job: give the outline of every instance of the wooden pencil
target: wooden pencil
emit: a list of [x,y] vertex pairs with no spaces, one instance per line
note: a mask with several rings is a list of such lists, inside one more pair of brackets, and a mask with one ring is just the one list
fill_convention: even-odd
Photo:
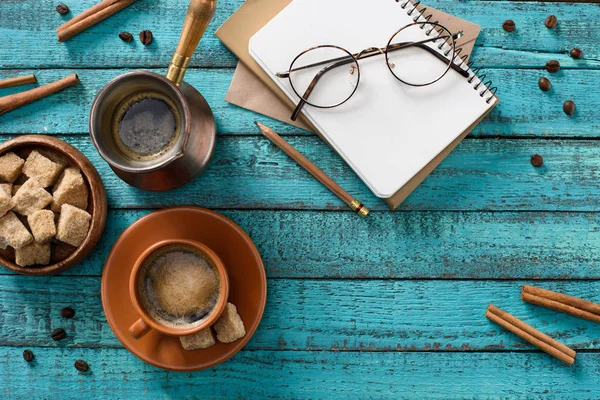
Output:
[[295,161],[321,183],[331,191],[345,203],[354,211],[364,218],[369,213],[369,209],[347,192],[320,169],[311,162],[280,136],[272,130],[261,123],[255,122],[261,131],[265,136],[291,158]]

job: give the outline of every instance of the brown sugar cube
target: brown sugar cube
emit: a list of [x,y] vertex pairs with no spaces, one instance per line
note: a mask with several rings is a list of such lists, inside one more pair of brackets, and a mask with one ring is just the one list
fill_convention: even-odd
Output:
[[3,183],[5,184],[0,184],[0,189],[6,192],[11,195],[12,195],[12,190],[13,184],[11,183]]
[[28,216],[27,219],[29,226],[36,242],[41,243],[45,243],[52,239],[56,234],[56,227],[54,219],[55,218],[54,213],[50,210],[39,210]]
[[11,190],[3,184],[4,185],[0,185],[0,217],[1,217],[11,210],[12,206],[11,197]]
[[15,262],[20,266],[24,267],[38,264],[39,265],[48,265],[50,262],[50,258],[51,252],[50,243],[41,244],[41,243],[34,242],[30,244],[21,248],[15,250]]
[[10,152],[0,157],[0,179],[1,179],[7,182],[14,182],[18,177],[25,161],[15,154]]
[[77,168],[66,168],[53,189],[53,198],[51,208],[54,212],[59,212],[63,204],[68,204],[86,210],[88,203],[88,191],[84,180],[80,172]]
[[217,339],[223,343],[230,343],[242,337],[246,334],[245,328],[242,320],[239,314],[238,314],[236,306],[231,303],[227,303],[222,315],[213,326],[217,334]]
[[66,165],[59,162],[52,161],[51,159],[43,155],[38,150],[33,150],[28,157],[23,167],[23,173],[31,179],[37,180],[43,187],[47,187],[55,183],[55,182]]
[[17,217],[12,211],[10,211],[0,219],[0,248],[5,248],[9,246],[15,249],[18,249],[33,242],[33,237],[22,222]]
[[191,350],[204,349],[212,346],[216,344],[214,336],[210,328],[210,327],[192,335],[184,336],[180,337],[180,341],[184,349],[191,351]]
[[16,184],[12,185],[12,187],[11,192],[13,196],[14,196],[19,189],[22,185],[18,184]]
[[41,149],[37,151],[47,158],[56,163],[60,165],[63,169],[68,166],[69,162],[67,158],[63,155],[54,151],[45,149]]
[[91,215],[85,211],[68,204],[62,205],[57,228],[56,238],[61,241],[76,247],[80,245],[86,237],[88,233],[91,217]]
[[13,210],[23,215],[28,215],[44,208],[52,202],[52,195],[45,190],[35,179],[29,179],[22,185],[12,198]]

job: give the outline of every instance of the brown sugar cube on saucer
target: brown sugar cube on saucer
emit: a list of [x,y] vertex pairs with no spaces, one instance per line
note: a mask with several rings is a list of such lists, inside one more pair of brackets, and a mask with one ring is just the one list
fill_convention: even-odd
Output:
[[34,242],[30,244],[15,250],[15,260],[16,264],[23,267],[35,265],[48,265],[50,261],[51,250],[50,243],[41,244],[41,243]]
[[210,327],[192,335],[184,336],[180,337],[180,341],[184,349],[189,351],[194,350],[200,349],[204,349],[215,345],[215,339]]
[[2,184],[4,185],[0,185],[0,217],[1,217],[7,213],[12,207],[11,197],[11,189],[7,187],[4,186],[7,185],[11,185],[9,184]]
[[53,198],[51,206],[51,209],[56,212],[60,212],[61,206],[64,204],[69,204],[84,210],[87,208],[88,202],[88,191],[85,183],[80,171],[76,168],[66,168],[53,189]]
[[14,182],[18,177],[20,173],[25,161],[12,152],[10,152],[0,157],[0,179],[1,179],[7,182]]
[[88,233],[91,217],[91,215],[85,211],[65,203],[61,208],[61,212],[58,223],[56,238],[63,242],[71,245],[77,247],[83,242]]
[[33,150],[28,157],[23,167],[23,172],[27,177],[35,179],[44,187],[48,187],[55,183],[55,182],[64,168],[66,166],[60,162],[56,162],[47,157],[36,150]]
[[15,249],[18,249],[34,241],[33,237],[22,222],[17,217],[13,212],[9,211],[6,215],[0,218],[0,248],[5,248],[9,246]]
[[50,210],[39,210],[28,216],[27,219],[29,226],[36,242],[41,243],[45,243],[52,239],[56,234],[56,227],[54,219],[55,219],[54,213]]
[[236,306],[231,303],[227,303],[222,315],[213,326],[217,334],[217,339],[223,343],[230,343],[243,337],[246,333],[244,325],[240,315],[238,314]]
[[35,179],[29,179],[21,186],[12,198],[13,210],[18,213],[24,215],[28,215],[44,208],[52,201],[52,195],[45,190]]

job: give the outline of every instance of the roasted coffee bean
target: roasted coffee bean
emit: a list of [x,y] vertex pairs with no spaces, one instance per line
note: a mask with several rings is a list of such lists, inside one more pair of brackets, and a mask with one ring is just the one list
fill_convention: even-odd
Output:
[[53,340],[58,341],[64,339],[66,336],[66,332],[61,328],[56,328],[51,334],[51,336]]
[[583,52],[578,48],[573,48],[570,52],[570,56],[575,59],[579,59],[583,58]]
[[76,360],[74,364],[75,368],[80,371],[82,372],[86,372],[89,370],[89,366],[85,361],[81,360]]
[[23,357],[25,361],[29,362],[33,361],[34,357],[35,357],[32,351],[28,350],[24,350],[23,353]]
[[515,30],[516,28],[515,22],[512,20],[506,20],[502,25],[504,30],[508,32],[511,32]]
[[535,167],[540,167],[542,166],[544,161],[542,156],[537,154],[535,154],[531,156],[531,164]]
[[551,60],[547,62],[545,67],[547,71],[551,73],[555,73],[559,71],[560,69],[560,63],[556,60]]
[[56,10],[59,14],[64,15],[68,14],[69,10],[68,6],[62,3],[60,3],[56,8]]
[[563,106],[563,110],[567,115],[571,115],[575,113],[575,109],[576,109],[574,101],[568,100],[564,102]]
[[133,37],[131,33],[127,32],[122,32],[120,33],[119,34],[119,38],[123,41],[129,43],[133,40]]
[[75,316],[75,312],[72,308],[68,307],[66,307],[61,310],[61,316],[64,318],[69,319],[74,317]]
[[145,30],[140,32],[140,41],[146,46],[151,44],[153,37],[152,32],[149,30]]
[[550,90],[552,85],[551,84],[550,80],[544,77],[541,77],[538,82],[538,85],[541,90],[545,92],[549,91]]
[[545,26],[550,29],[554,28],[557,24],[558,21],[556,16],[552,15],[549,15],[545,21]]

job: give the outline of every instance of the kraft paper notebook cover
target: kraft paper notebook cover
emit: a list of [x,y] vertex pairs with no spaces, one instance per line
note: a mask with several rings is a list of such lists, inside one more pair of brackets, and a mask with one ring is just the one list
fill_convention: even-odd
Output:
[[[288,4],[290,0],[248,0],[241,7],[217,32],[217,36],[239,57],[243,64],[239,64],[230,90],[227,95],[227,100],[239,105],[284,121],[288,118],[291,103],[266,75],[249,55],[246,47],[250,37]],[[390,197],[384,199],[390,208],[395,209],[439,164],[469,132],[479,121],[476,121],[473,125],[443,150],[429,163],[419,171],[399,190]],[[453,30],[462,30],[466,33],[460,40],[459,45],[467,56],[471,50],[479,31],[479,26],[428,7],[424,15],[432,14],[432,20],[438,20],[446,26]],[[283,101],[276,97],[273,93],[283,97]],[[302,122],[295,125],[303,127]],[[420,11],[425,7],[419,7]],[[263,84],[258,81],[257,76],[260,80]]]

